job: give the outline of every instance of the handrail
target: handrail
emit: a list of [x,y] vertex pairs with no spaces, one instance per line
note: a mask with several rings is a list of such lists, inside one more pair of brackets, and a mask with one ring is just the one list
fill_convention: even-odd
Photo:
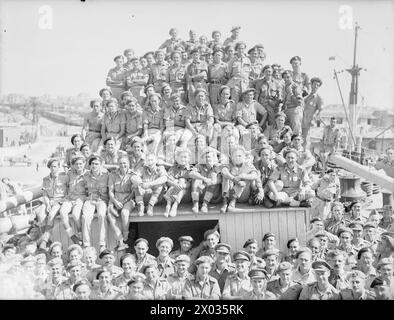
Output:
[[23,193],[10,197],[0,201],[0,213],[1,213],[10,209],[12,209],[42,197],[43,193],[42,189],[39,185],[38,187],[29,188],[29,189],[23,191]]

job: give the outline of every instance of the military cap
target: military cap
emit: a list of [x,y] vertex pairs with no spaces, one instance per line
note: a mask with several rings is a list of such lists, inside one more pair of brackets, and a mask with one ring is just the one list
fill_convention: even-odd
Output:
[[246,127],[246,129],[248,129],[253,126],[257,125],[260,123],[256,120],[252,120]]
[[292,270],[293,268],[292,264],[291,263],[287,261],[284,261],[280,263],[277,269],[277,272],[280,272],[286,270]]
[[188,241],[192,243],[194,242],[194,240],[191,236],[187,236],[187,235],[185,236],[180,236],[178,239],[179,242],[186,241]]
[[335,249],[336,250],[332,250],[327,253],[327,258],[329,259],[333,259],[338,256],[343,256],[341,257],[346,258],[346,254],[345,252],[341,250]]
[[286,118],[287,117],[285,113],[283,112],[279,112],[275,114],[275,119],[279,117],[283,117]]
[[134,242],[134,246],[138,245],[138,243],[142,242],[146,244],[148,247],[149,245],[148,239],[147,241],[145,238],[139,238]]
[[54,241],[50,246],[48,251],[49,251],[50,254],[52,250],[55,246],[60,246],[62,249],[62,244],[58,241]]
[[152,51],[150,51],[146,53],[142,56],[146,58],[148,55],[152,55],[156,54]]
[[299,56],[295,56],[290,59],[290,64],[292,64],[292,62],[297,60],[301,62],[301,58]]
[[96,280],[98,280],[100,276],[103,272],[107,272],[111,274],[109,271],[103,268],[101,268],[97,271],[96,276]]
[[213,229],[210,229],[204,232],[204,240],[206,240],[208,236],[212,234],[216,236],[219,240],[220,236],[219,232]]
[[149,84],[145,86],[144,92],[146,93],[149,88],[154,88],[154,85],[153,84]]
[[323,231],[319,231],[321,232],[317,232],[314,236],[316,238],[324,237],[328,237],[328,235]]
[[377,265],[378,270],[381,266],[386,265],[392,265],[394,264],[394,260],[391,258],[381,258]]
[[233,26],[230,31],[232,32],[236,30],[240,30],[242,28],[239,26]]
[[264,49],[264,48],[263,44],[259,43],[260,44],[257,44],[253,47],[257,48],[260,48]]
[[149,98],[150,101],[150,98],[156,96],[160,101],[162,98],[162,97],[159,93],[155,92],[151,94],[150,94],[148,98]]
[[216,252],[220,252],[228,254],[230,254],[231,250],[231,246],[225,243],[221,243],[217,244],[214,248]]
[[289,247],[292,242],[299,242],[298,238],[291,238],[293,239],[289,239],[286,246],[287,246],[288,249]]
[[253,51],[257,49],[256,46],[253,46],[253,47],[249,49],[247,53],[250,55]]
[[3,253],[7,250],[11,249],[16,250],[16,248],[14,244],[10,243],[7,243],[3,246],[2,251]]
[[349,279],[352,278],[358,278],[364,280],[366,279],[366,276],[362,271],[358,270],[352,270],[349,275]]
[[376,228],[376,226],[371,222],[366,222],[363,227],[363,229],[370,228]]
[[47,164],[47,168],[50,168],[53,163],[54,162],[58,162],[58,163],[60,162],[59,159],[55,158],[52,158],[48,160]]
[[222,92],[222,91],[226,89],[231,90],[230,87],[226,86],[228,85],[223,85],[222,87],[221,85],[219,92],[219,96]]
[[98,155],[93,155],[89,158],[88,163],[88,165],[91,165],[92,162],[98,160],[101,164],[102,162],[102,158]]
[[67,250],[67,253],[70,254],[70,252],[74,250],[78,250],[78,251],[82,257],[83,253],[83,250],[81,246],[77,244],[73,244],[69,246]]
[[85,162],[86,160],[84,156],[79,152],[75,154],[71,157],[71,165],[73,165],[79,160],[83,160]]
[[[294,148],[289,148],[285,150],[284,150],[283,154],[285,158],[286,158],[289,153],[293,153],[296,154],[297,158],[299,154],[299,152]],[[318,220],[314,220],[314,222],[316,221]]]
[[66,269],[67,271],[75,267],[81,266],[82,265],[80,261],[72,261],[68,263],[66,267]]
[[323,222],[322,221],[322,219],[318,217],[311,219],[310,222],[311,224],[317,221]]
[[309,253],[312,257],[312,253],[311,250],[307,247],[301,247],[296,253],[296,255],[295,255],[297,259],[298,259],[301,254],[304,253]]
[[163,49],[159,49],[155,51],[154,56],[156,56],[160,53],[163,53],[165,55],[166,54],[164,50]]
[[194,97],[201,92],[202,92],[206,95],[207,95],[207,91],[203,88],[200,88],[196,89],[194,93]]
[[211,35],[212,37],[217,33],[221,34],[222,33],[218,30],[213,30],[215,31],[212,31]]
[[312,263],[312,269],[316,271],[330,271],[332,269],[330,265],[325,261],[320,261],[320,260]]
[[132,52],[134,56],[134,50],[130,48],[127,49],[125,49],[123,54],[126,55],[128,54],[126,53]]
[[190,52],[190,54],[199,53],[199,52],[198,48],[193,48]]
[[266,279],[267,277],[267,271],[264,269],[258,268],[254,268],[249,271],[248,276],[252,279]]
[[177,158],[182,154],[187,153],[190,157],[191,153],[190,150],[188,148],[184,147],[178,147],[177,149],[176,147],[175,154],[175,158]]
[[353,230],[357,230],[362,231],[363,229],[363,224],[360,222],[353,222],[349,224],[349,228]]
[[83,141],[82,135],[78,133],[73,135],[72,135],[71,139],[69,140],[71,140],[71,144],[75,144],[74,143],[75,138],[80,137]]
[[239,46],[244,45],[246,49],[246,43],[242,41],[240,41],[236,43],[235,46],[235,50],[238,50]]
[[362,248],[358,251],[357,256],[358,261],[361,257],[363,253],[367,252],[371,253],[372,256],[374,256],[374,253],[372,249],[368,247],[363,247],[365,248]]
[[378,277],[376,278],[372,281],[372,282],[370,286],[370,288],[375,288],[373,287],[387,285],[387,283],[380,278]]
[[195,262],[195,265],[198,266],[202,263],[209,263],[211,266],[214,262],[214,261],[211,257],[207,256],[203,256],[199,257]]
[[264,234],[262,241],[264,241],[270,237],[276,238],[275,234],[274,234],[271,232],[266,232],[268,233]]
[[259,257],[256,257],[255,255],[254,259],[256,264],[260,265],[264,265],[265,266],[266,264],[263,258]]
[[262,256],[264,259],[269,256],[274,255],[277,257],[279,257],[279,251],[278,249],[274,250],[276,249],[271,249],[264,251],[264,253],[262,255]]
[[103,250],[99,255],[99,258],[102,259],[107,255],[111,255],[114,256],[113,252],[111,250],[107,249]]
[[337,233],[337,236],[340,237],[343,232],[347,232],[351,234],[352,236],[353,234],[353,233],[352,229],[351,229],[347,227],[343,227],[345,228],[340,228]]
[[121,59],[123,59],[123,56],[122,55],[118,55],[114,57],[113,61],[116,62],[116,60]]
[[63,260],[60,258],[55,258],[51,259],[48,263],[48,266],[52,267],[56,265],[60,265],[63,266]]
[[312,77],[310,81],[311,83],[316,82],[320,83],[320,87],[322,84],[322,80],[318,77]]
[[176,28],[171,28],[169,31],[170,36],[172,32],[177,31],[179,30]]
[[89,281],[83,279],[79,281],[74,284],[73,288],[73,292],[77,292],[76,291],[78,288],[79,287],[83,285],[87,285],[90,289],[90,285]]
[[106,88],[102,88],[99,92],[99,96],[102,97],[104,91],[108,91],[112,97],[112,90],[108,87],[104,87]]
[[252,88],[248,88],[242,92],[242,96],[250,92],[256,93],[256,89]]
[[190,257],[184,254],[183,254],[179,255],[179,256],[175,258],[175,263],[180,262],[185,262],[190,263]]
[[132,279],[128,281],[127,285],[129,286],[134,283],[139,282],[144,282],[146,280],[146,276],[143,274],[138,272],[134,274],[131,278]]
[[21,263],[22,265],[30,262],[34,262],[35,264],[36,260],[36,257],[32,255],[30,255],[26,256],[26,257],[22,259]]
[[170,97],[171,100],[176,100],[174,99],[179,98],[182,96],[177,92],[173,92]]
[[128,61],[132,62],[140,59],[139,58],[139,57],[136,56],[132,58]]
[[247,248],[250,244],[254,244],[252,243],[258,244],[258,241],[255,239],[249,239],[244,243],[243,248]]
[[141,269],[141,273],[145,274],[146,270],[149,268],[153,268],[157,269],[157,263],[155,262],[150,262],[152,263],[148,263],[144,265],[143,266]]
[[119,260],[119,264],[122,268],[123,262],[124,260],[128,258],[130,258],[134,261],[135,261],[135,257],[133,255],[129,253],[126,253],[122,255]]
[[156,248],[160,248],[158,247],[162,244],[160,243],[167,242],[170,244],[171,248],[173,247],[173,243],[172,239],[171,239],[168,237],[160,237],[156,242]]
[[213,55],[214,55],[218,52],[222,52],[220,53],[224,54],[224,50],[222,48],[218,48],[213,51]]

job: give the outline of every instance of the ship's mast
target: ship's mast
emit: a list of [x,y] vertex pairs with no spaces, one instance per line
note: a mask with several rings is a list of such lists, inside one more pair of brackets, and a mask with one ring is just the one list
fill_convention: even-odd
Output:
[[357,135],[357,114],[358,86],[358,80],[360,73],[361,67],[357,63],[357,43],[358,31],[360,28],[356,21],[355,26],[354,51],[353,58],[353,64],[352,68],[346,70],[351,74],[352,78],[349,99],[349,128],[351,132],[355,135]]

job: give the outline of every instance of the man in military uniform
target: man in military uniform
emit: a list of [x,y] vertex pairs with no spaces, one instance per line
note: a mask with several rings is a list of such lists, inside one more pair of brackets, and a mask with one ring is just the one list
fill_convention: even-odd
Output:
[[214,261],[210,257],[206,256],[202,256],[195,261],[197,268],[196,276],[194,280],[188,280],[185,285],[184,295],[185,299],[198,300],[219,300],[221,296],[219,285],[216,279],[210,276],[209,273],[211,271],[212,267]]
[[345,269],[346,255],[343,251],[339,250],[332,250],[327,255],[327,261],[330,265],[332,267],[329,279],[330,284],[339,290],[342,290],[350,287],[350,284],[348,280],[348,273]]
[[[246,241],[243,246],[243,249],[250,255],[251,259],[251,269],[258,266],[257,258],[257,254],[259,250],[259,247],[258,242],[256,239],[252,238],[247,240]],[[265,267],[265,263],[263,259],[264,265]]]
[[239,35],[241,27],[239,26],[235,26],[231,28],[230,33],[231,31],[231,36],[226,39],[223,43],[224,48],[225,47],[232,44],[235,45],[239,40]]
[[171,38],[166,40],[159,48],[160,49],[165,49],[167,55],[172,53],[174,50],[175,46],[182,43],[183,41],[179,38],[178,37],[178,30],[175,28],[171,28],[169,31],[169,36],[170,34]]
[[109,272],[110,272],[112,279],[114,279],[123,273],[123,269],[115,265],[115,257],[112,251],[106,249],[100,253],[99,257],[103,262],[103,269]]
[[264,269],[266,272],[267,280],[269,281],[273,281],[279,278],[278,274],[277,273],[277,269],[280,261],[279,254],[279,250],[272,249],[268,249],[267,251],[266,249],[262,255],[263,260],[264,259],[266,265]]
[[293,69],[291,73],[292,79],[302,90],[302,96],[305,97],[309,94],[310,90],[310,83],[309,78],[307,74],[301,71],[301,59],[299,56],[295,56],[290,59],[290,63]]
[[153,84],[155,92],[159,93],[161,90],[167,78],[167,71],[169,67],[169,63],[165,60],[165,52],[162,50],[157,50],[155,53],[155,63],[153,63],[150,67],[150,71],[148,83]]
[[190,30],[189,33],[189,39],[183,43],[183,45],[185,49],[185,51],[190,53],[190,51],[197,47],[199,42],[198,40],[197,33],[195,30]]
[[175,271],[175,261],[171,258],[169,254],[171,251],[173,247],[173,240],[167,237],[160,237],[156,242],[156,248],[157,248],[159,252],[159,256],[156,258],[157,266],[159,273],[159,277],[166,279],[167,279],[169,275],[174,273]]
[[231,246],[225,243],[220,243],[215,246],[216,255],[216,259],[214,264],[209,274],[209,275],[213,277],[218,281],[221,293],[223,293],[224,286],[227,278],[235,272],[235,268],[230,259]]
[[81,266],[82,266],[80,261],[72,261],[67,265],[66,270],[69,275],[68,279],[61,284],[55,297],[56,300],[71,300],[75,298],[75,295],[73,290],[73,286],[82,279],[81,274]]
[[107,110],[103,117],[102,125],[101,129],[101,133],[102,145],[109,138],[114,138],[116,143],[116,149],[119,149],[122,143],[122,140],[125,133],[126,119],[124,112],[118,108],[118,102],[116,98],[112,98],[105,102]]
[[114,278],[113,283],[114,285],[120,289],[123,295],[127,295],[129,293],[129,289],[128,282],[132,279],[135,274],[136,264],[135,259],[133,255],[129,253],[126,253],[121,256],[119,260],[119,264],[123,271],[124,272],[120,275]]
[[369,290],[367,290],[365,284],[366,278],[364,273],[358,270],[353,270],[350,274],[349,280],[350,282],[350,288],[345,289],[341,290],[340,295],[340,300],[375,300],[375,293]]
[[377,271],[373,265],[373,263],[375,259],[374,251],[369,247],[365,247],[360,249],[357,254],[357,269],[361,271],[364,274],[365,278],[365,288],[369,288],[372,282],[378,275]]
[[292,280],[293,266],[290,262],[284,261],[279,264],[277,271],[279,278],[275,280],[268,282],[267,287],[267,291],[272,292],[278,300],[298,300],[298,297],[302,289],[301,285]]
[[253,269],[249,271],[248,275],[250,279],[252,287],[252,291],[245,293],[241,298],[245,300],[277,300],[274,294],[266,289],[267,287],[267,273],[265,269]]
[[357,261],[357,251],[353,245],[352,242],[353,236],[353,232],[350,228],[346,227],[340,229],[337,234],[340,240],[340,242],[337,248],[337,249],[341,250],[345,252],[347,256],[345,270],[349,271],[356,265]]
[[159,276],[159,271],[156,263],[145,264],[142,269],[142,272],[146,277],[143,293],[147,300],[165,300],[169,298],[170,292],[170,286],[167,280]]
[[249,58],[245,54],[246,44],[243,42],[237,42],[235,46],[236,55],[228,62],[227,74],[229,80],[226,85],[231,88],[231,97],[234,102],[238,103],[242,94],[249,86],[249,77],[251,70],[251,63]]
[[292,280],[299,283],[303,285],[306,285],[312,283],[316,281],[316,276],[311,266],[312,262],[312,253],[309,248],[302,248],[297,252],[296,256],[297,260],[297,267],[293,274]]
[[392,147],[387,148],[386,151],[386,157],[382,160],[378,161],[375,166],[375,169],[378,170],[383,169],[387,175],[388,176],[394,178],[394,147],[390,146]]
[[311,79],[311,92],[304,100],[305,104],[303,113],[302,126],[302,134],[304,142],[305,149],[309,144],[309,131],[312,125],[318,118],[321,111],[323,107],[323,100],[319,94],[317,93],[319,89],[322,84],[322,80],[316,76]]
[[187,280],[193,280],[194,276],[188,270],[190,267],[190,257],[184,254],[180,254],[175,259],[175,267],[176,271],[168,276],[167,280],[170,286],[170,299],[179,300],[183,298],[184,291]]
[[73,287],[74,297],[75,300],[90,300],[91,291],[91,287],[88,281],[86,280],[81,280],[76,283],[75,283]]
[[145,98],[144,89],[149,79],[149,70],[141,68],[138,58],[135,57],[131,59],[132,64],[132,68],[128,70],[125,76],[125,81],[127,90],[131,92],[133,97],[137,99],[138,104],[142,105],[144,98]]
[[114,286],[112,283],[113,278],[110,271],[102,269],[96,274],[96,280],[98,280],[98,284],[93,289],[91,293],[91,300],[116,300],[122,297],[122,293],[120,289]]
[[332,154],[334,154],[339,146],[340,142],[341,133],[340,132],[340,128],[336,127],[337,121],[335,117],[330,117],[330,124],[324,127],[323,136],[321,143],[320,157],[322,161],[323,168],[321,173],[325,173],[327,166],[328,157]]
[[355,221],[351,223],[347,226],[353,231],[353,236],[352,243],[355,248],[357,251],[365,247],[370,247],[371,243],[363,238],[363,225],[360,221]]
[[152,263],[155,263],[155,257],[148,253],[147,252],[149,248],[149,244],[147,240],[143,238],[138,238],[134,243],[135,254],[132,255],[134,256],[136,263],[136,272],[141,272],[144,265]]
[[215,229],[210,229],[204,232],[204,240],[206,244],[207,248],[201,251],[199,256],[208,256],[214,261],[216,258],[216,252],[214,248],[218,244],[220,239],[220,235],[218,231]]
[[126,75],[127,69],[123,66],[124,60],[123,61],[123,56],[119,55],[114,58],[114,61],[116,65],[115,67],[110,69],[107,75],[106,84],[111,89],[113,97],[119,100],[120,100],[121,94],[125,89],[125,85]]
[[331,269],[330,265],[324,261],[317,261],[311,264],[316,276],[317,281],[307,285],[303,288],[299,296],[299,300],[339,300],[339,291],[332,286],[329,282],[329,277]]
[[187,66],[185,75],[186,81],[188,98],[189,104],[193,104],[195,100],[195,94],[198,89],[202,89],[208,92],[207,79],[208,67],[206,62],[200,60],[200,54],[198,49],[193,49],[190,53],[192,58],[192,62]]
[[208,65],[208,70],[207,74],[209,86],[209,96],[211,105],[219,104],[220,100],[219,92],[221,91],[221,87],[227,82],[227,64],[222,61],[225,52],[221,49],[219,49],[213,52],[213,62]]
[[379,278],[375,278],[371,285],[371,290],[372,288],[375,294],[375,300],[393,300],[394,297],[390,291],[389,284],[388,286],[387,282],[378,277]]
[[48,262],[48,266],[50,270],[50,276],[46,280],[44,284],[41,292],[47,300],[54,300],[59,293],[59,289],[63,282],[67,281],[67,278],[63,274],[63,262],[61,258],[54,258]]
[[43,204],[37,214],[39,224],[43,225],[44,232],[41,239],[42,239],[40,247],[45,250],[50,237],[50,232],[54,226],[54,220],[56,216],[60,211],[61,206],[65,199],[67,192],[67,177],[65,173],[60,171],[60,163],[58,159],[52,158],[47,162],[47,166],[50,170],[50,174],[43,178],[43,182],[42,186],[43,192]]

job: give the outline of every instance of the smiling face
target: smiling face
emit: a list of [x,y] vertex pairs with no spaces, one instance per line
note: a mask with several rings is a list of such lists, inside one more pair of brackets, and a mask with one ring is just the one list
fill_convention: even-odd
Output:
[[292,255],[296,254],[296,253],[298,250],[300,246],[299,242],[298,241],[294,241],[289,244],[289,254]]
[[109,100],[111,98],[111,94],[109,90],[104,90],[103,89],[102,94],[101,96],[103,100]]
[[245,155],[243,151],[239,149],[236,149],[232,154],[231,159],[234,165],[240,165],[244,163],[245,161]]
[[184,261],[178,261],[175,265],[176,267],[176,269],[179,275],[180,273],[181,275],[186,273],[190,265],[188,262]]
[[87,145],[83,147],[81,151],[82,154],[85,158],[86,159],[91,155],[91,151],[89,146]]
[[78,300],[89,300],[89,299],[91,292],[90,288],[87,284],[83,284],[78,286],[75,292]]
[[244,102],[248,104],[249,103],[253,101],[254,97],[254,92],[252,91],[249,92],[243,95],[243,98]]
[[249,244],[246,248],[246,252],[253,256],[255,256],[258,250],[258,246],[257,243],[253,243]]
[[176,159],[179,165],[184,166],[188,165],[190,161],[190,158],[189,153],[185,152],[183,152],[179,154],[178,155],[177,159]]
[[99,280],[99,285],[103,287],[107,287],[107,286],[111,285],[112,277],[110,272],[106,271],[105,271],[101,273],[98,280]]
[[151,95],[149,100],[150,102],[151,107],[155,110],[159,108],[159,104],[160,100],[158,96],[156,95]]
[[92,108],[95,113],[99,113],[101,110],[102,106],[100,102],[97,101],[93,103]]
[[105,145],[105,149],[109,152],[111,153],[115,151],[115,141],[113,140],[108,140]]
[[218,237],[214,234],[211,234],[207,236],[206,241],[208,245],[209,248],[212,249],[219,243],[219,241]]
[[119,166],[122,172],[128,172],[129,168],[130,168],[130,164],[128,158],[124,157],[122,157],[119,161]]
[[285,285],[289,284],[291,281],[292,274],[292,270],[288,269],[284,270],[282,270],[279,272],[279,276],[282,284]]
[[246,260],[239,259],[235,261],[236,268],[237,272],[242,273],[247,273],[249,269],[250,263],[250,262]]
[[170,252],[172,248],[170,243],[167,241],[163,241],[159,246],[158,248],[160,256],[163,257],[168,257]]
[[202,106],[205,102],[206,95],[205,94],[205,93],[200,91],[201,92],[197,93],[195,97],[196,103],[198,106]]
[[51,253],[51,257],[54,258],[61,258],[63,252],[62,251],[61,247],[57,245],[53,247]]
[[128,257],[124,259],[122,263],[122,267],[123,271],[127,274],[131,274],[131,273],[135,272],[136,268],[136,265],[134,259],[132,257]]
[[145,275],[147,279],[147,281],[153,282],[157,280],[158,278],[158,272],[157,268],[153,267],[150,267],[146,268],[145,273]]
[[143,294],[144,283],[142,281],[139,281],[132,283],[129,288],[130,288],[130,294],[134,296],[141,295]]
[[289,167],[292,168],[296,165],[297,157],[297,155],[293,152],[288,152],[286,156],[286,162]]
[[85,161],[83,159],[79,159],[74,163],[73,168],[78,172],[82,172],[85,167]]
[[275,249],[276,243],[276,239],[272,236],[269,237],[264,240],[264,246],[265,250],[270,250]]
[[315,269],[315,273],[318,284],[323,285],[325,285],[329,283],[328,280],[330,273],[330,271],[316,270]]
[[278,265],[278,261],[277,256],[272,254],[273,255],[266,256],[264,260],[265,260],[267,268],[268,269],[272,270],[276,269],[277,265]]
[[298,255],[297,261],[299,266],[302,271],[307,271],[310,269],[311,265],[311,256],[308,252],[304,252]]

